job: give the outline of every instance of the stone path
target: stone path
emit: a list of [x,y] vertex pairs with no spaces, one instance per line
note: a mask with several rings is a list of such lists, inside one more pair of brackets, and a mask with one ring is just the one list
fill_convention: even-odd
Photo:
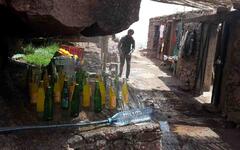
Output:
[[[132,57],[132,65],[129,83],[131,91],[135,91],[133,95],[146,105],[153,107],[155,111],[154,118],[155,121],[168,121],[170,125],[170,132],[166,132],[162,133],[161,144],[161,149],[168,150],[172,150],[174,149],[179,150],[221,150],[236,149],[236,147],[231,147],[226,141],[219,130],[225,130],[224,125],[224,119],[220,117],[220,114],[216,113],[211,113],[204,109],[204,106],[191,96],[191,94],[184,92],[181,88],[182,84],[167,71],[166,68],[159,68],[157,62],[142,56],[140,52],[135,52]],[[239,131],[237,128],[236,130],[238,133]]]

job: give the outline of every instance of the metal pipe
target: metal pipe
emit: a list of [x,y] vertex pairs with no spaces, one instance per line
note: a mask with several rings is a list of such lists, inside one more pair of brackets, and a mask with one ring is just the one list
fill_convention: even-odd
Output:
[[73,124],[58,124],[48,125],[44,125],[28,126],[24,126],[20,127],[22,126],[16,127],[6,127],[0,128],[0,134],[5,133],[21,131],[26,130],[42,129],[57,128],[75,128],[85,126],[92,125],[96,125],[105,124],[109,123],[109,120],[104,120],[100,121],[86,122],[85,122]]
[[95,125],[106,124],[111,125],[122,126],[127,125],[131,123],[136,123],[140,122],[147,121],[151,120],[151,116],[152,110],[151,108],[147,108],[139,109],[137,108],[135,109],[124,111],[117,113],[113,116],[105,120],[89,122],[81,122],[73,124],[60,124],[44,125],[28,126],[10,127],[4,127],[0,128],[0,134],[6,133],[13,132],[28,130],[40,129],[59,128],[73,128],[91,125]]

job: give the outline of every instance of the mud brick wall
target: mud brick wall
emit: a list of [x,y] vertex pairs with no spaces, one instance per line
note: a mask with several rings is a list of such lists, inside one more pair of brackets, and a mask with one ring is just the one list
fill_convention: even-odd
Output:
[[171,15],[165,16],[153,17],[155,18],[150,18],[149,23],[148,37],[147,48],[148,49],[152,50],[153,48],[154,37],[155,27],[156,26],[158,25],[159,27],[162,23],[163,25],[165,24],[169,21],[175,21],[177,22],[181,20],[189,19],[202,16],[206,16],[216,13],[212,10],[202,10],[198,11],[192,11],[185,13],[179,13]]
[[152,50],[153,49],[153,45],[155,32],[155,26],[158,26],[156,25],[160,26],[161,24],[161,20],[158,18],[151,18],[149,21],[148,37],[147,48],[148,49]]
[[201,24],[199,23],[188,23],[184,24],[184,31],[188,31],[187,30],[191,31],[195,29],[196,31],[195,43],[193,55],[188,57],[183,57],[180,53],[177,67],[177,75],[178,79],[184,82],[187,89],[189,90],[193,90],[195,86],[196,73],[198,60],[198,54],[200,45],[201,33]]
[[223,72],[223,76],[221,94],[222,92],[221,99],[221,106],[227,116],[229,121],[233,121],[239,123],[240,123],[240,30],[239,25],[240,27],[240,21],[233,21],[230,25],[230,33],[228,45],[227,52],[226,60]]

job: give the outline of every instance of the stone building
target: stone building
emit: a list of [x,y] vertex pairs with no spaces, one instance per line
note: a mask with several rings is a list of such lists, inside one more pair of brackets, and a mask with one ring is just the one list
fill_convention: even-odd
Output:
[[158,58],[162,60],[172,60],[173,72],[177,77],[179,79],[184,82],[188,90],[192,90],[197,95],[201,95],[205,91],[209,91],[213,87],[211,103],[221,110],[227,117],[229,121],[240,122],[240,96],[239,92],[240,90],[240,66],[239,41],[240,37],[239,35],[240,29],[238,28],[240,24],[239,17],[240,13],[239,11],[225,12],[203,11],[196,11],[194,12],[182,13],[173,15],[153,18],[151,18],[149,24],[148,45],[148,49],[156,53]]

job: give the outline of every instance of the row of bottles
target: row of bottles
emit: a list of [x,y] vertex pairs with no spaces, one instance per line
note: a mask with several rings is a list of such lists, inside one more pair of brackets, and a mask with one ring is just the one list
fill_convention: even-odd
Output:
[[[91,108],[91,104],[93,103],[93,109],[95,113],[101,112],[106,105],[110,110],[115,110],[119,102],[118,102],[120,98],[119,93],[119,80],[117,76],[115,79],[110,81],[109,87],[107,87],[101,75],[97,75],[96,79],[94,79],[94,83],[90,82],[86,72],[80,69],[80,70],[76,72],[75,78],[67,78],[63,71],[55,72],[52,71],[50,76],[47,71],[46,68],[43,72],[41,77],[36,77],[32,70],[30,81],[29,79],[30,101],[32,104],[36,104],[36,112],[46,120],[53,120],[54,106],[59,104],[63,112],[64,111],[69,111],[72,117],[77,117],[79,114],[81,108]],[[128,91],[127,84],[126,80],[123,82],[121,95],[123,104],[128,104]],[[108,105],[106,100],[108,96]],[[92,89],[95,89],[93,94]]]

